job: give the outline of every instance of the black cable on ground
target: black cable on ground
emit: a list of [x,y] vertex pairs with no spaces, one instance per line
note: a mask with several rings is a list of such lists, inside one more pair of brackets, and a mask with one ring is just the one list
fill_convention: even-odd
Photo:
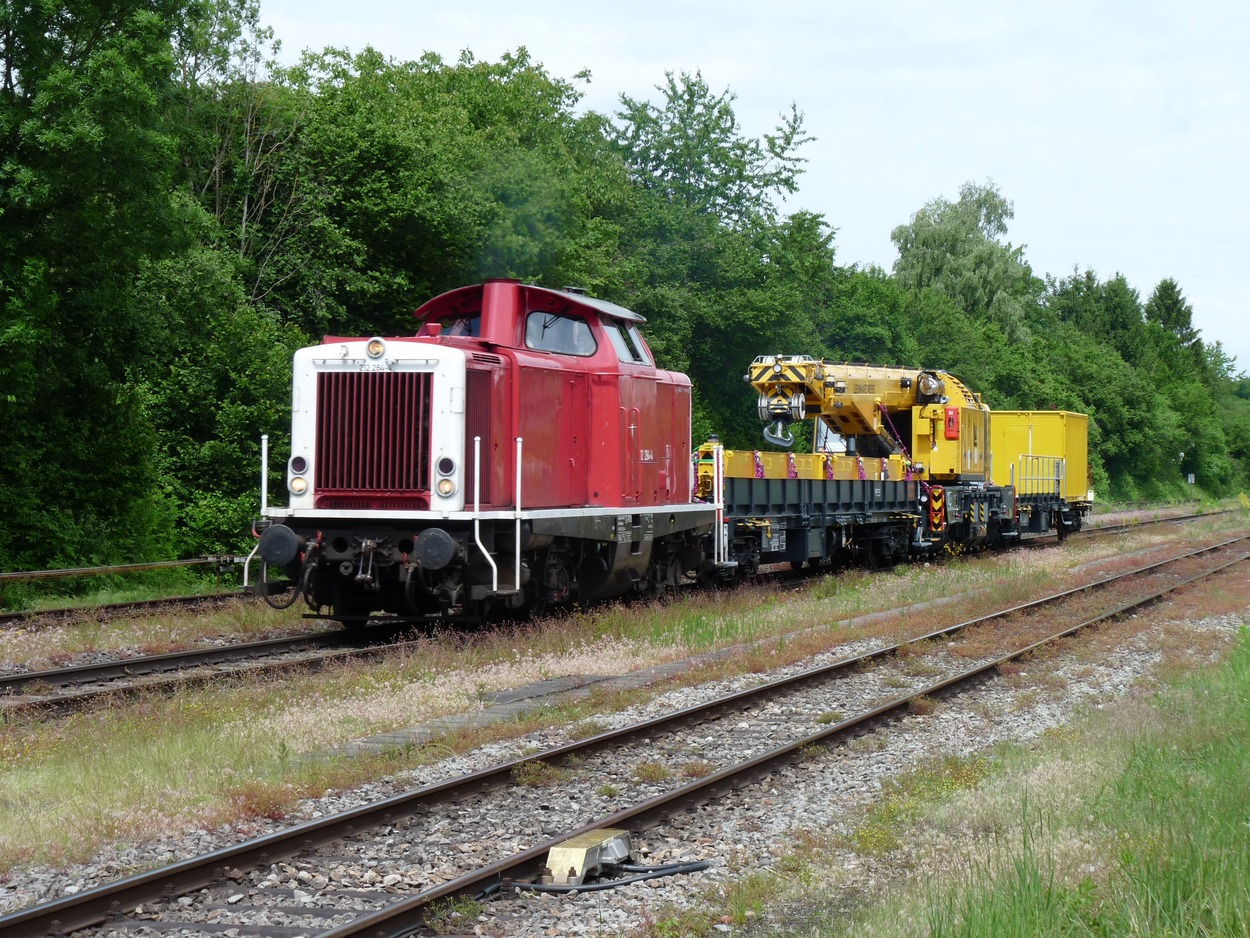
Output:
[[[508,884],[514,889],[535,892],[561,893],[601,891],[621,886],[664,876],[691,873],[707,869],[712,865],[707,861],[694,861],[649,867],[635,864],[622,864],[617,868],[635,875],[617,879],[600,881],[588,884],[554,884],[515,882]],[[503,882],[493,884],[475,896],[477,900],[486,899],[502,890]]]

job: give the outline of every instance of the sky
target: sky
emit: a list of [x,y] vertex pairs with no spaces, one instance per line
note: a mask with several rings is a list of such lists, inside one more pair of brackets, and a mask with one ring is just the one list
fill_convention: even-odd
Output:
[[1244,282],[1250,241],[1250,5],[1242,0],[1140,0],[1116,2],[985,0],[939,3],[910,0],[796,0],[775,4],[729,0],[641,0],[607,5],[581,0],[458,0],[261,0],[261,19],[282,43],[281,59],[292,62],[304,48],[373,48],[400,62],[434,51],[451,63],[466,49],[483,62],[523,46],[551,76],[568,80],[589,69],[580,106],[611,115],[622,95],[659,102],[666,73],[701,72],[714,94],[729,90],[744,137],[772,132],[794,103],[815,141],[802,148],[806,169],[785,209],[819,212],[834,229],[838,263],[892,268],[897,256],[889,234],[934,198],[956,201],[963,182],[992,183],[1015,207],[1005,240],[1019,247],[1036,274],[1064,277],[1091,269],[1102,281],[1122,273],[1145,302],[1160,279],[1173,278],[1191,305],[1204,342],[1219,341],[1238,369],[1250,372],[1250,290]]

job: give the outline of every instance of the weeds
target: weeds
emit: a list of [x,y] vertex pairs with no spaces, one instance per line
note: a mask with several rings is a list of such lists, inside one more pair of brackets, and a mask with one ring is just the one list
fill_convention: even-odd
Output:
[[569,740],[575,742],[591,738],[608,732],[609,728],[605,723],[592,719],[588,719],[574,724],[566,731],[566,735]]
[[446,935],[467,933],[471,926],[483,912],[484,906],[480,901],[468,898],[438,900],[431,905],[431,911],[426,920],[426,924],[435,934]]
[[523,786],[537,788],[555,787],[568,781],[573,777],[573,772],[566,768],[553,766],[548,763],[536,760],[519,764],[512,769],[512,776],[515,782]]
[[642,783],[657,783],[668,779],[671,775],[670,770],[660,763],[653,761],[643,761],[638,763],[633,767],[632,774],[635,780]]
[[861,821],[846,839],[845,844],[860,854],[874,856],[899,850],[903,844],[901,829],[914,821],[925,806],[948,796],[958,789],[973,786],[988,774],[988,762],[978,758],[964,759],[949,757],[937,761],[926,767],[888,781],[883,787],[881,796],[869,807]]
[[938,708],[938,701],[927,695],[922,694],[911,699],[909,706],[912,713],[922,716],[931,714]]

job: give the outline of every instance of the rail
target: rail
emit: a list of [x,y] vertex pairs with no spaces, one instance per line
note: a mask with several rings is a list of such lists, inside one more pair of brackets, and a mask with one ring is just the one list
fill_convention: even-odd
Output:
[[152,562],[94,567],[88,567],[30,571],[0,572],[0,581],[86,577],[128,573],[186,566],[207,565],[227,566],[240,563],[245,559],[237,556],[209,556],[184,560]]

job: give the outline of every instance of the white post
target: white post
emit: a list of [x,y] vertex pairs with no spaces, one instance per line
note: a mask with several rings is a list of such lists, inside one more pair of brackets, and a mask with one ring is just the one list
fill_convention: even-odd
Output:
[[[263,519],[267,510],[268,485],[267,480],[268,442],[268,434],[263,434],[261,438],[261,473],[260,514]],[[250,571],[250,563],[259,551],[259,539],[244,561],[242,586],[245,591],[249,587]],[[262,566],[262,581],[265,581],[267,571],[266,567]]]
[[712,493],[711,502],[716,511],[716,528],[712,542],[712,562],[719,567],[729,555],[729,544],[724,543],[726,539],[725,524],[725,447],[718,445],[711,452],[711,481]]
[[268,486],[267,473],[268,451],[268,446],[269,438],[267,434],[263,434],[261,438],[261,515],[264,516],[267,510]]
[[493,558],[483,545],[480,536],[480,484],[481,464],[480,459],[481,439],[480,435],[474,437],[474,534],[476,543],[492,569],[492,592],[498,592],[498,571],[497,566]]

